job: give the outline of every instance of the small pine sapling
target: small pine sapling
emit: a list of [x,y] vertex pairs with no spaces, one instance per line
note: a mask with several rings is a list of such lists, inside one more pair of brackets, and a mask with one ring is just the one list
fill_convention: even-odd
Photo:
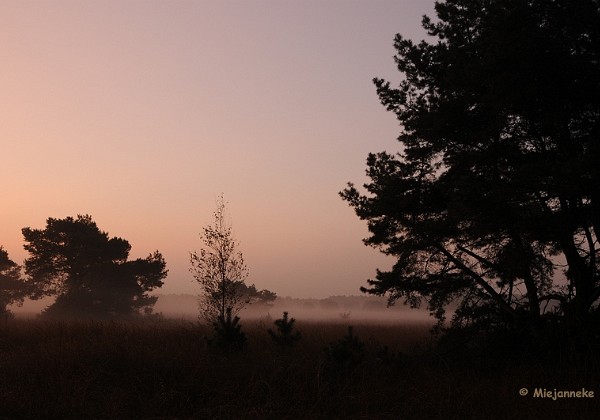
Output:
[[348,333],[343,338],[332,344],[326,349],[327,365],[331,372],[335,374],[351,372],[357,365],[361,363],[364,357],[364,344],[357,337],[353,335],[353,330],[350,325],[348,328]]
[[245,333],[241,331],[241,324],[239,324],[240,318],[237,316],[233,317],[231,308],[227,308],[225,317],[220,316],[213,322],[214,334],[212,338],[208,340],[208,344],[213,347],[223,350],[240,350],[245,346],[247,339]]
[[283,348],[291,347],[301,339],[301,335],[299,331],[294,331],[295,318],[288,318],[288,312],[283,312],[283,318],[275,320],[274,323],[277,328],[276,332],[271,329],[267,330],[269,334],[275,343],[279,345]]

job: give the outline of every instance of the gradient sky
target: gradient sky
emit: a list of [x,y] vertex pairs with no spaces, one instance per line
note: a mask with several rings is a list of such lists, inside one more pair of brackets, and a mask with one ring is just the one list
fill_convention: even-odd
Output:
[[393,63],[393,38],[396,32],[420,41],[426,35],[419,25],[423,14],[433,15],[433,0],[383,0],[93,1],[13,1],[0,2],[0,50],[3,56],[0,78],[1,182],[0,243],[19,264],[25,259],[21,227],[44,228],[46,218],[90,214],[102,230],[131,242],[133,258],[142,257],[157,249],[163,253],[170,271],[162,290],[166,293],[193,293],[199,289],[189,273],[189,252],[202,246],[197,233],[211,221],[217,195],[224,194],[234,231],[250,271],[249,282],[283,296],[314,297],[355,294],[377,268],[388,268],[393,262],[361,243],[368,230],[338,194],[349,181],[363,184],[368,152],[399,151],[397,120],[380,105],[371,80],[375,76],[397,81],[401,78]]

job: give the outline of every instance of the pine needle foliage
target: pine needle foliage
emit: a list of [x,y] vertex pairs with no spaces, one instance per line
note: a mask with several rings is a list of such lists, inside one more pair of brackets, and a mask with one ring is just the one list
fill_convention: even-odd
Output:
[[247,340],[245,333],[241,331],[240,318],[237,316],[233,316],[231,308],[227,308],[225,316],[218,317],[213,323],[214,333],[213,337],[207,340],[209,345],[214,348],[227,351],[239,351],[245,347]]
[[352,183],[340,194],[368,224],[370,235],[364,242],[397,259],[390,271],[379,271],[362,291],[388,297],[390,305],[398,301],[417,307],[424,302],[442,325],[448,312],[453,313],[451,327],[474,328],[482,333],[517,329],[526,340],[543,347],[556,323],[567,326],[562,339],[594,345],[600,296],[600,203],[598,162],[600,158],[600,1],[594,0],[446,0],[435,2],[436,19],[424,17],[421,24],[431,38],[417,43],[399,34],[395,39],[395,62],[402,76],[396,88],[386,79],[373,79],[381,104],[399,119],[399,153],[370,153],[367,160],[368,183],[357,189]]
[[332,344],[326,349],[327,367],[332,374],[339,374],[348,373],[354,370],[363,360],[365,355],[364,344],[354,335],[352,326],[348,326],[348,333],[338,341]]
[[288,312],[283,312],[283,317],[274,321],[275,326],[277,327],[277,331],[273,331],[272,329],[268,329],[267,331],[270,336],[275,343],[283,348],[287,348],[291,347],[298,342],[301,338],[301,333],[298,331],[294,331],[294,327],[295,319],[288,316]]

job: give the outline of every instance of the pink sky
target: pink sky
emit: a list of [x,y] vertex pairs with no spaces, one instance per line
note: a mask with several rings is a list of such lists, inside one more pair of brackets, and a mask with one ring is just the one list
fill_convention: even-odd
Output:
[[134,259],[158,249],[164,254],[170,272],[163,288],[164,293],[194,293],[198,288],[189,273],[189,251],[200,249],[199,232],[211,219],[217,195],[224,193],[233,227],[250,271],[249,282],[283,296],[314,297],[355,294],[377,268],[388,268],[393,262],[360,242],[367,234],[366,226],[337,194],[348,181],[363,183],[367,153],[399,150],[397,120],[380,105],[371,80],[374,76],[400,80],[393,61],[393,36],[397,33],[419,40],[426,36],[419,24],[423,14],[433,15],[433,1],[416,0],[192,1],[13,1],[0,2],[0,50],[4,56],[0,80],[1,177],[3,181],[0,243],[19,264],[25,259],[21,227],[44,228],[46,218],[90,214],[102,230],[130,241]]

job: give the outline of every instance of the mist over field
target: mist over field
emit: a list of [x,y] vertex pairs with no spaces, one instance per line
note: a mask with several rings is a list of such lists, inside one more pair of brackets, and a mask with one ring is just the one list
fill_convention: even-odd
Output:
[[[327,321],[338,320],[348,322],[359,320],[365,320],[389,322],[434,321],[426,309],[412,309],[400,303],[388,308],[386,298],[370,296],[333,296],[323,299],[301,299],[289,297],[278,297],[272,305],[257,304],[247,305],[241,312],[241,319],[272,318],[279,318],[284,311],[298,320],[320,320]],[[160,296],[154,307],[154,313],[160,313],[169,318],[197,318],[199,314],[196,296],[189,294],[168,294]]]
[[[323,299],[305,299],[289,297],[278,297],[271,305],[261,304],[248,304],[240,313],[241,319],[275,319],[280,317],[284,311],[299,321],[305,320],[316,321],[338,321],[348,323],[356,321],[375,321],[388,323],[427,322],[435,322],[425,307],[413,309],[399,302],[388,308],[386,298],[374,296],[333,296]],[[198,297],[191,294],[158,294],[158,299],[153,309],[153,314],[160,314],[166,318],[175,319],[197,320],[200,314],[197,301]],[[36,301],[28,300],[21,307],[14,305],[10,309],[18,318],[30,318],[37,317],[43,310],[55,301],[51,297]]]

